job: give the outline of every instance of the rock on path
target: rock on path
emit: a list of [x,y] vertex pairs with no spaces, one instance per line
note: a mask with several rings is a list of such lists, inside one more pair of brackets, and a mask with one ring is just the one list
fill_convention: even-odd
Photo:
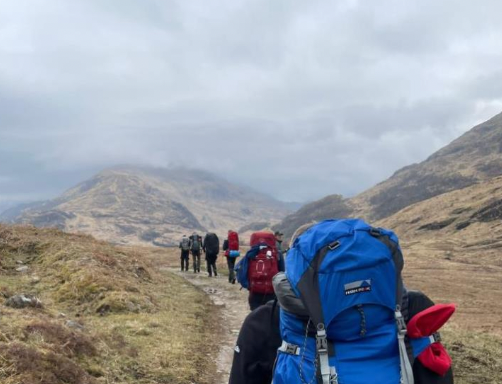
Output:
[[222,340],[217,359],[217,370],[220,377],[218,383],[227,384],[237,337],[242,324],[249,311],[247,297],[247,290],[240,290],[240,284],[233,285],[228,283],[227,276],[219,276],[216,278],[209,278],[206,273],[195,274],[192,272],[182,272],[172,269],[171,271],[184,278],[192,284],[200,288],[208,295],[215,305],[219,307],[223,323],[228,325],[223,329]]

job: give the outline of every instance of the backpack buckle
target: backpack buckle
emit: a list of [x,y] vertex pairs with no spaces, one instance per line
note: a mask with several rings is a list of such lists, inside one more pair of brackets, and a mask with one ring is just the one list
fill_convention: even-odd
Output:
[[300,353],[298,353],[299,347],[297,345],[289,344],[286,346],[286,350],[285,352],[289,354],[296,355]]
[[328,245],[328,249],[332,251],[333,250],[339,247],[340,246],[340,242],[339,241],[335,241],[333,242]]
[[382,235],[382,231],[379,228],[371,227],[369,231],[370,235],[371,235],[375,237],[380,237]]
[[441,337],[439,332],[434,332],[429,338],[431,342],[431,344],[441,342]]
[[324,330],[324,325],[322,325],[322,329],[320,328],[321,324],[318,327],[316,338],[316,343],[317,351],[320,353],[327,353],[328,349],[328,343],[325,328]]
[[407,328],[405,320],[400,311],[401,310],[396,310],[395,315],[395,317],[399,334],[399,335],[403,336],[406,335],[407,331]]
[[300,352],[301,350],[299,346],[294,344],[289,343],[283,340],[282,344],[278,349],[279,351],[287,354],[296,355],[300,355]]

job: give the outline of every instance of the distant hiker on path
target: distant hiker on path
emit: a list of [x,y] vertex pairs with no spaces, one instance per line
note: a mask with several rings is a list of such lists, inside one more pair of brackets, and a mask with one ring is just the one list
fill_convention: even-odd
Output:
[[181,250],[181,271],[188,271],[189,265],[190,240],[189,239],[186,235],[183,235],[183,237],[179,245],[179,247]]
[[202,240],[201,236],[200,236],[194,232],[190,238],[190,250],[192,254],[193,258],[193,265],[194,273],[200,273],[200,264],[201,254],[202,244]]
[[218,256],[219,250],[219,239],[215,233],[207,233],[204,239],[203,244],[203,249],[205,253],[205,260],[206,258],[208,276],[212,278],[213,272],[216,278],[217,274],[216,261]]
[[227,239],[223,242],[223,249],[225,252],[225,256],[227,259],[227,263],[229,274],[229,283],[234,284],[236,280],[235,275],[235,271],[234,271],[236,259],[240,256],[239,247],[240,249],[239,238],[238,233],[232,230],[229,230]]

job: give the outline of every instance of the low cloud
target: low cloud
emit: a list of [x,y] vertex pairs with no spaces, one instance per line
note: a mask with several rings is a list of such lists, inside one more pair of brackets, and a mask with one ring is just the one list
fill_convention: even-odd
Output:
[[0,203],[21,197],[50,198],[101,169],[115,164],[178,165],[203,168],[286,200],[310,200],[332,193],[355,194],[391,175],[398,168],[423,159],[473,126],[502,110],[502,54],[501,2],[488,0],[481,5],[466,1],[383,1],[371,3],[354,0],[335,2],[270,1],[179,1],[85,0],[65,1],[19,0],[2,4],[0,16]]

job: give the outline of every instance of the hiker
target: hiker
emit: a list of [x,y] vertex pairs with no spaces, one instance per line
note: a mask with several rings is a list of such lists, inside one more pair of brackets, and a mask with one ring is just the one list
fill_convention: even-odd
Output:
[[236,260],[240,255],[240,250],[239,238],[238,233],[232,230],[228,230],[228,235],[226,241],[225,239],[223,245],[223,249],[225,252],[225,256],[227,260],[227,264],[229,273],[228,280],[230,284],[235,284],[236,280],[235,275],[235,264]]
[[251,310],[255,309],[271,300],[275,299],[275,295],[272,283],[272,279],[277,273],[281,271],[281,264],[279,258],[279,254],[276,245],[276,238],[274,234],[269,232],[256,232],[251,235],[250,244],[251,248],[235,269],[237,270],[237,278],[242,287],[248,289],[249,293],[248,298],[248,302]]
[[179,247],[181,250],[181,271],[188,271],[189,265],[189,257],[190,245],[190,241],[186,235],[183,235],[183,237],[179,245]]
[[451,360],[441,343],[438,331],[454,311],[454,306],[446,304],[435,305],[424,293],[406,290],[401,277],[403,262],[397,238],[391,231],[373,228],[360,220],[328,220],[307,228],[293,236],[290,250],[286,259],[286,272],[275,275],[273,283],[277,298],[260,307],[248,315],[241,329],[234,352],[229,384],[298,384],[302,383],[323,384],[329,383],[358,384],[368,383],[397,384],[453,384]]
[[205,260],[206,258],[208,276],[212,278],[213,272],[215,277],[218,277],[217,273],[216,262],[218,256],[219,250],[219,241],[218,236],[214,233],[207,233],[204,239],[203,244],[203,249],[205,253]]
[[202,238],[198,234],[194,232],[190,238],[190,250],[192,254],[193,260],[193,265],[194,273],[200,273],[200,263],[202,244]]
[[275,231],[274,235],[276,240],[276,246],[278,253],[278,255],[279,271],[284,271],[284,260],[283,239],[283,233],[279,231]]

